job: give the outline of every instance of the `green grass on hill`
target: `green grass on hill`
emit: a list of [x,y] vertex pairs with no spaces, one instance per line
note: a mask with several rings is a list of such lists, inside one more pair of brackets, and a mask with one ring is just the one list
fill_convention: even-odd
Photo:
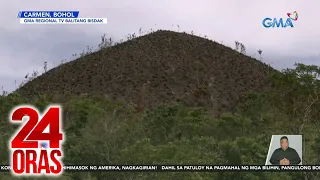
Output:
[[[320,149],[318,145],[319,141],[320,118],[320,84],[318,79],[320,72],[320,67],[297,64],[296,69],[287,69],[282,72],[271,75],[273,88],[269,91],[262,94],[249,94],[237,108],[236,113],[225,113],[216,118],[203,109],[188,107],[175,102],[162,105],[155,108],[138,111],[131,105],[112,101],[104,96],[81,95],[77,97],[66,98],[62,104],[64,109],[64,128],[67,140],[64,145],[64,164],[181,164],[264,164],[268,149],[270,139],[272,134],[302,134],[305,141],[303,160],[304,164],[318,164]],[[315,180],[320,178],[316,173],[189,173],[106,173],[102,172],[90,173],[81,173],[66,173],[59,179],[68,180],[76,180],[80,179],[93,180],[123,180],[127,179],[148,180],[152,179],[167,180],[298,180],[306,179]],[[0,97],[1,134],[0,147],[0,159],[2,164],[8,164],[8,149],[7,144],[9,139],[16,127],[8,124],[8,114],[11,108],[22,103],[30,103],[43,110],[50,102],[56,102],[53,96],[42,96],[32,99],[28,99],[16,93]],[[17,179],[6,173],[1,173],[0,180],[6,180]]]

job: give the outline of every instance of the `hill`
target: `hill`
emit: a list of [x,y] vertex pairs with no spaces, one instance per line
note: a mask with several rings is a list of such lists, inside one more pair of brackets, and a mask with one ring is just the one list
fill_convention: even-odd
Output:
[[[65,165],[85,164],[90,165],[139,164],[194,165],[198,164],[225,165],[260,165],[265,163],[272,135],[303,135],[302,164],[319,164],[320,94],[320,67],[311,65],[297,64],[294,69],[285,69],[279,73],[272,73],[267,77],[268,72],[273,70],[264,64],[217,43],[195,36],[167,31],[159,31],[154,33],[96,52],[55,68],[31,81],[24,86],[8,96],[4,95],[0,96],[0,154],[1,164],[9,164],[8,142],[18,128],[8,123],[8,114],[14,106],[28,103],[33,105],[42,111],[53,102],[61,103],[63,108],[63,129],[66,139],[63,145],[64,156],[63,161]],[[213,173],[189,172],[156,173],[146,172],[128,173],[127,172],[66,172],[58,179],[65,180],[122,180],[129,179],[148,180],[152,179],[163,180],[171,179],[180,180],[302,180],[320,180],[319,172],[290,172],[278,173],[266,172],[262,173],[250,172],[217,172]],[[174,102],[163,105],[158,104],[179,99],[190,105],[198,105],[213,109],[217,112],[236,108],[235,112],[225,112],[216,118],[203,107],[189,107],[181,103]],[[12,180],[17,178],[8,173],[0,173],[0,180]],[[132,108],[131,102],[149,107],[142,111]],[[239,98],[247,92],[251,92],[240,104],[236,105]],[[49,177],[30,178],[26,177],[20,179],[53,179]],[[117,100],[125,100],[124,104],[112,100],[106,94]],[[64,95],[59,101],[53,94]],[[37,95],[39,98],[30,98],[24,95]]]
[[49,71],[23,86],[18,92],[25,95],[44,94],[80,94],[84,93],[97,94],[103,94],[107,95],[113,99],[135,104],[141,107],[151,107],[168,102],[175,101],[180,101],[192,106],[200,106],[209,108],[220,114],[220,112],[233,110],[243,94],[250,92],[259,92],[265,88],[267,83],[267,74],[271,69],[269,66],[220,44],[204,38],[188,34],[161,30],[114,46],[85,56],[71,62],[62,65]]

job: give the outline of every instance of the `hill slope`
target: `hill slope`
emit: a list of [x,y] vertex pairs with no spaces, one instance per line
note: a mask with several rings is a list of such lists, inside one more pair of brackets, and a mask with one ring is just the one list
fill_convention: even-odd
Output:
[[99,93],[106,94],[116,100],[123,100],[127,102],[132,102],[143,107],[152,107],[159,104],[171,101],[181,101],[193,106],[202,106],[212,109],[216,112],[219,112],[233,109],[241,96],[245,93],[253,91],[260,91],[264,88],[267,81],[267,72],[271,70],[269,66],[213,41],[192,35],[168,31],[158,31],[91,54],[53,69],[33,80],[18,90],[20,93],[28,95],[33,94],[64,94]]

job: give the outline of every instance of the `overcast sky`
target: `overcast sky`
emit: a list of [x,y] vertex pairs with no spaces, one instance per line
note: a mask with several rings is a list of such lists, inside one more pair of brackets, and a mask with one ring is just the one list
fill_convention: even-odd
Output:
[[[0,6],[0,87],[2,86],[10,92],[16,88],[15,81],[21,82],[26,74],[37,68],[41,73],[44,61],[48,61],[48,68],[52,68],[64,59],[70,59],[73,53],[78,53],[90,46],[96,46],[99,42],[101,35],[105,33],[110,37],[117,40],[125,37],[128,33],[139,32],[139,27],[145,30],[154,29],[165,29],[178,31],[177,25],[181,26],[179,31],[193,31],[197,34],[206,35],[211,39],[233,47],[236,40],[243,43],[247,48],[247,54],[253,57],[258,49],[262,49],[263,61],[277,68],[291,67],[296,62],[320,65],[320,23],[316,17],[320,4],[320,0],[297,1],[299,0],[283,0],[279,1],[273,0],[266,1],[258,0],[157,0],[99,0],[83,1],[69,0],[43,1],[39,0],[27,1],[10,1],[0,0],[6,6]],[[24,10],[80,10],[80,17],[108,17],[108,24],[104,25],[27,25],[19,24],[17,17],[18,12]],[[265,17],[275,18],[286,18],[288,12],[298,11],[299,19],[293,22],[295,28],[263,28],[262,21]]]

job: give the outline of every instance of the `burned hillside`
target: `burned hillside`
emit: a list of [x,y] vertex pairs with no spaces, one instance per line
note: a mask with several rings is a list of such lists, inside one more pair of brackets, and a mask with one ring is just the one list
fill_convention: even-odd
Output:
[[241,96],[249,92],[259,92],[267,87],[267,73],[272,70],[269,66],[252,58],[242,54],[228,47],[204,38],[188,34],[169,31],[158,31],[93,53],[57,67],[27,83],[17,91],[25,95],[46,94],[56,94],[61,95],[68,94],[72,94],[76,95],[84,93],[93,93],[104,94],[113,99],[135,104],[140,107],[153,107],[159,104],[174,101],[180,101],[192,106],[202,106],[211,109],[215,112],[229,111],[234,109]]

